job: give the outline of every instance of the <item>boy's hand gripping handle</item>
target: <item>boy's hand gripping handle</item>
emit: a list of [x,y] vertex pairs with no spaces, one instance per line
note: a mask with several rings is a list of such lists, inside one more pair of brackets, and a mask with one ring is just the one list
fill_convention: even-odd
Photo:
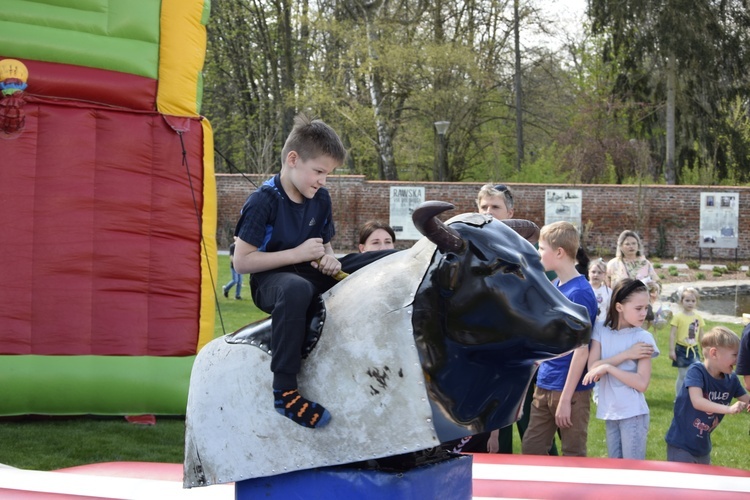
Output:
[[[349,274],[343,271],[340,270],[335,274],[331,276],[337,281],[340,281],[344,279],[349,276]],[[316,261],[320,266],[321,260],[322,258]]]

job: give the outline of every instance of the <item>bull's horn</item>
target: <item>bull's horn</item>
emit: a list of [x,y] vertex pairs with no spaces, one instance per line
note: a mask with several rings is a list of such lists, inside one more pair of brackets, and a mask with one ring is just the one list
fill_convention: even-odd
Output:
[[539,227],[533,221],[518,219],[507,219],[501,221],[516,232],[532,244],[536,244],[538,241],[540,233]]
[[431,242],[435,243],[442,252],[455,252],[460,253],[465,247],[464,241],[456,230],[444,224],[436,215],[456,207],[450,203],[439,201],[426,201],[418,206],[413,212],[412,217],[415,226],[421,234],[428,238]]

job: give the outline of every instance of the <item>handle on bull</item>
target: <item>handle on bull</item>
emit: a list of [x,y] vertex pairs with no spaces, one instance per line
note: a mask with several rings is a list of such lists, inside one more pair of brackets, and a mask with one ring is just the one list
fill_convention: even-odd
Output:
[[[332,276],[336,281],[340,281],[344,279],[349,276],[349,273],[347,273],[341,270],[339,270],[336,274]],[[322,258],[321,258],[316,261],[317,262],[319,266],[320,265]]]

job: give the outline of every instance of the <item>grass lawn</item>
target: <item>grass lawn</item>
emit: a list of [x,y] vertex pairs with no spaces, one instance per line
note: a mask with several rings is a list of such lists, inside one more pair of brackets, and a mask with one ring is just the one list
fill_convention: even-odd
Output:
[[223,297],[222,286],[230,281],[229,257],[225,255],[219,255],[219,276],[216,288],[218,300],[216,309],[215,338],[235,331],[241,327],[269,316],[253,306],[247,275],[243,275],[243,283],[241,291],[242,300],[236,300],[234,287],[230,292],[227,298]]
[[[158,417],[156,426],[146,426],[127,423],[123,418],[87,417],[37,417],[0,418],[0,463],[25,469],[50,470],[97,462],[120,461],[183,462],[184,420],[178,417]],[[647,394],[651,418],[647,458],[653,460],[666,460],[666,450],[664,437],[671,421],[676,371],[668,357],[668,328],[663,328],[655,333],[661,355],[653,361],[652,379]],[[738,415],[727,415],[712,436],[714,447],[712,454],[712,464],[750,470],[750,458],[745,448],[749,440],[750,414],[745,413]],[[215,333],[220,336],[266,316],[253,306],[246,279],[243,285],[242,300],[235,300],[232,292],[227,299],[221,295],[221,286],[230,280],[227,256],[219,256],[218,299]],[[590,457],[607,457],[604,423],[594,417],[595,409],[592,405],[588,450]],[[726,324],[735,332],[741,333],[741,325]],[[514,446],[517,450],[521,448],[516,435]],[[707,329],[716,324],[707,322]]]

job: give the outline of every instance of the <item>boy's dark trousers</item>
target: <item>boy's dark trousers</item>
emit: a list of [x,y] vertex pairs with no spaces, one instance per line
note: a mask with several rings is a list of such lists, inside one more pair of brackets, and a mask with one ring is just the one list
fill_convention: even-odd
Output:
[[307,328],[308,318],[316,311],[308,311],[317,305],[315,298],[337,283],[332,277],[322,274],[307,263],[281,269],[251,275],[251,289],[254,302],[259,309],[271,315],[272,321],[271,348],[272,357],[271,368],[274,374],[273,388],[281,390],[298,388],[296,380],[301,365],[301,352]]
[[[335,285],[337,281],[314,268],[308,262],[275,270],[252,274],[250,282],[253,301],[258,308],[272,316],[271,350],[272,354],[271,369],[274,374],[273,388],[281,390],[298,388],[296,378],[301,366],[301,354],[309,320],[317,311],[318,304],[317,297]],[[348,255],[342,259],[342,267],[344,271],[350,273],[376,260],[394,252],[394,250]]]

